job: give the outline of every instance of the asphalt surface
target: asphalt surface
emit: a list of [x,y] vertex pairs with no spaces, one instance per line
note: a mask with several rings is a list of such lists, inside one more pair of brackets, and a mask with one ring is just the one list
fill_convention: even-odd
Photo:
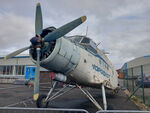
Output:
[[[7,107],[5,106],[14,107],[29,107],[33,108],[36,107],[35,103],[36,102],[32,101],[33,88],[29,88],[23,85],[2,84],[1,84],[0,85],[0,107]],[[79,88],[76,88],[72,90],[64,95],[61,96],[51,101],[48,106],[50,108],[62,108],[79,109],[84,109],[90,112],[91,113],[98,111],[98,110],[88,98],[81,92]],[[115,95],[112,94],[110,90],[109,92],[108,89],[106,95],[107,97],[108,109],[117,110],[139,110],[139,108],[131,101],[126,101],[127,98],[123,91],[119,91],[119,93]],[[101,91],[100,89],[96,89],[86,88],[93,96],[102,107],[103,107],[103,105]],[[47,92],[49,90],[45,91],[41,90],[41,92],[42,94]]]

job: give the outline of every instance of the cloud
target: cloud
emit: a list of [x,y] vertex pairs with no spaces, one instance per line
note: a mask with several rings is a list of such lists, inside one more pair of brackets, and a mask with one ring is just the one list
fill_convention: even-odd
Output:
[[34,31],[33,25],[34,25],[32,20],[29,18],[24,17],[16,15],[12,13],[7,13],[3,14],[0,14],[0,23],[2,30],[1,28],[0,34],[1,40],[0,45],[0,49],[1,47],[0,52],[1,54],[5,54],[6,52],[10,52],[11,50],[11,52],[22,47],[25,47],[29,45],[30,44],[29,41],[30,37],[31,39],[31,35],[33,35]]
[[[150,37],[150,27],[149,29],[150,23],[150,14],[149,16],[150,8],[150,1],[148,0],[115,0],[108,1],[104,0],[92,0],[87,2],[87,0],[63,0],[59,1],[55,0],[47,1],[49,0],[40,0],[42,8],[43,16],[44,27],[52,26],[59,27],[81,16],[86,15],[87,17],[87,21],[71,32],[66,35],[86,34],[85,33],[88,25],[88,36],[93,39],[96,43],[101,42],[99,48],[104,49],[110,53],[108,56],[116,68],[120,68],[124,63],[134,58],[142,56],[149,54],[150,42],[149,35]],[[37,1],[25,0],[27,1],[19,0],[15,0],[12,2],[6,0],[1,2],[0,7],[0,22],[1,28],[0,35],[1,39],[0,46],[0,52],[2,53],[10,51],[23,47],[30,44],[29,41],[30,37],[34,36],[34,27],[35,5]]]

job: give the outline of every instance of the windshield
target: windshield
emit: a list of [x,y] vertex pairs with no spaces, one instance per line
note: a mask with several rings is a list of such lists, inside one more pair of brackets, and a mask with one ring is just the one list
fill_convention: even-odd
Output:
[[74,39],[76,42],[80,42],[81,38],[82,37],[77,37]]
[[82,43],[89,43],[90,41],[90,39],[88,38],[83,38],[81,42]]

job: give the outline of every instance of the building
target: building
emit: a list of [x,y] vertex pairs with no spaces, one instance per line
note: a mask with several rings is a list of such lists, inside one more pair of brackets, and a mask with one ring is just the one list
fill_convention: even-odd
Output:
[[117,69],[119,70],[116,70],[119,76],[118,77],[119,79],[123,79],[124,77],[124,75],[122,71],[121,73],[121,69]]
[[[16,56],[7,60],[4,60],[4,57],[0,57],[0,83],[11,83],[15,81],[17,79],[25,79],[34,78],[35,74],[36,66],[32,61],[32,60],[29,55],[24,55],[22,56]],[[50,76],[49,75],[49,72],[45,69],[41,67],[40,68],[40,76],[46,76],[43,78],[44,77],[40,77],[46,80],[47,79],[46,75]],[[42,80],[43,79],[39,80],[42,81]]]
[[125,63],[122,67],[121,70],[124,74],[126,77],[131,78],[136,78],[141,76],[141,72],[143,71],[143,75],[146,76],[150,76],[150,55],[146,55],[148,56],[144,56],[142,57],[136,58],[130,61]]

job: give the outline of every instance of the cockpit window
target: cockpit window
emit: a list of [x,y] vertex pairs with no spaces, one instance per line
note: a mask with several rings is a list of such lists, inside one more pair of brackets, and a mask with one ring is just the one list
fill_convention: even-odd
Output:
[[81,42],[82,43],[86,43],[86,44],[90,42],[90,39],[88,38],[83,38]]
[[82,37],[78,37],[74,39],[76,42],[80,42],[81,38]]

